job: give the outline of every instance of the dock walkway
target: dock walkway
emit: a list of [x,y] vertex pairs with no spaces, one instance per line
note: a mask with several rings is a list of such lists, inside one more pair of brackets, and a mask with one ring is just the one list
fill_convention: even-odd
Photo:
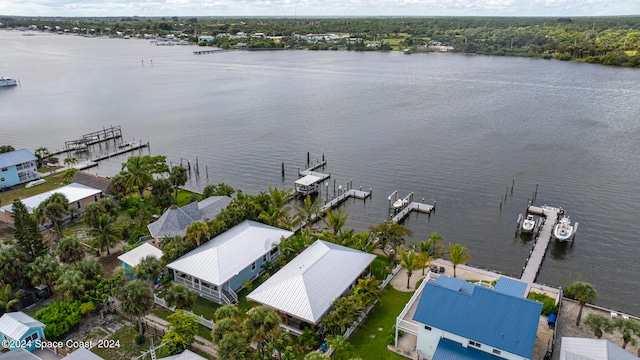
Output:
[[544,205],[543,207],[533,206],[529,206],[527,212],[539,215],[545,217],[545,221],[531,253],[523,270],[521,281],[531,284],[535,281],[543,260],[550,241],[553,229],[561,209]]
[[322,214],[325,210],[332,209],[338,206],[349,198],[352,197],[360,199],[365,199],[371,196],[371,191],[365,191],[353,189],[350,189],[328,202],[319,209]]
[[430,205],[418,202],[411,202],[406,206],[390,220],[395,223],[400,223],[413,211],[421,212],[430,214],[435,208],[435,202],[434,205]]

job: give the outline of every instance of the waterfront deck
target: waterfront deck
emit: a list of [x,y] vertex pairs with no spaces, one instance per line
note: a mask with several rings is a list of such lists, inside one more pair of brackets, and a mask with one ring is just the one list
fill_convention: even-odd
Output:
[[522,272],[521,281],[531,284],[535,281],[539,271],[547,249],[550,241],[553,229],[561,209],[544,205],[543,207],[533,206],[529,206],[527,212],[539,215],[545,217],[545,221],[532,251]]
[[431,212],[435,210],[435,201],[434,205],[430,205],[422,203],[416,202],[411,202],[406,206],[391,219],[391,221],[396,223],[400,223],[413,211],[421,212],[430,214]]
[[[65,141],[65,147],[62,149],[58,149],[49,153],[53,156],[74,151],[83,151],[86,147],[104,142],[110,140],[115,140],[122,137],[121,125],[111,126],[107,128],[82,135],[82,138],[74,140]],[[82,145],[85,148],[74,148]]]
[[351,189],[346,191],[320,207],[320,212],[324,213],[324,211],[335,208],[348,199],[348,198],[353,197],[359,199],[365,200],[367,198],[371,196],[371,191],[365,191],[359,190]]

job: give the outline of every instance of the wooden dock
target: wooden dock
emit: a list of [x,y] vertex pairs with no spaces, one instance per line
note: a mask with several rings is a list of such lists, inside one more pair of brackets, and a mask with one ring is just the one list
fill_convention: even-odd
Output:
[[351,190],[346,191],[325,204],[319,208],[321,213],[329,209],[332,209],[338,206],[349,198],[352,197],[365,200],[367,198],[371,196],[371,191],[365,191],[353,189],[349,189]]
[[[49,153],[53,156],[74,151],[82,151],[88,146],[101,143],[110,140],[115,140],[122,137],[121,125],[111,126],[108,128],[104,128],[101,130],[82,135],[82,138],[74,140],[65,141],[65,147],[60,150],[56,150]],[[85,148],[74,148],[74,146],[84,146]]]
[[218,48],[216,49],[203,50],[193,51],[194,56],[195,55],[210,54],[214,53],[218,53],[227,51],[229,50]]
[[421,212],[430,214],[431,212],[435,210],[435,201],[434,205],[430,205],[418,202],[412,202],[407,205],[390,220],[396,223],[400,223],[413,211]]
[[141,149],[149,146],[149,142],[145,143],[141,140],[134,142],[130,143],[130,145],[120,148],[114,152],[105,154],[103,155],[99,155],[92,159],[93,162],[97,162],[116,156],[130,152],[134,150]]
[[530,206],[527,208],[527,212],[539,215],[545,217],[545,221],[532,251],[522,272],[521,281],[531,284],[535,281],[539,271],[547,249],[550,241],[552,232],[561,209],[544,205],[543,207],[534,206]]

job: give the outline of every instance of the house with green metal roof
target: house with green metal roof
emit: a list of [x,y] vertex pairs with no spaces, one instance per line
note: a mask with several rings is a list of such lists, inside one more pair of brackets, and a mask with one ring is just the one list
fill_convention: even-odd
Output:
[[438,360],[505,359],[522,360],[532,359],[542,304],[525,298],[527,284],[503,276],[493,289],[480,286],[455,278],[440,276],[434,281],[425,284],[412,320],[418,324],[416,350],[420,359]]

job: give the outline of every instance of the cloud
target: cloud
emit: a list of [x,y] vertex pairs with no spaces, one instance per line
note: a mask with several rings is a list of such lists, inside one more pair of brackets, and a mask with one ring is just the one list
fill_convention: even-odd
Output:
[[312,0],[128,0],[113,0],[107,1],[91,0],[0,0],[0,12],[6,15],[47,16],[230,16],[464,16],[472,15],[483,16],[592,16],[615,15],[640,15],[640,1],[636,0],[328,0],[324,1]]

